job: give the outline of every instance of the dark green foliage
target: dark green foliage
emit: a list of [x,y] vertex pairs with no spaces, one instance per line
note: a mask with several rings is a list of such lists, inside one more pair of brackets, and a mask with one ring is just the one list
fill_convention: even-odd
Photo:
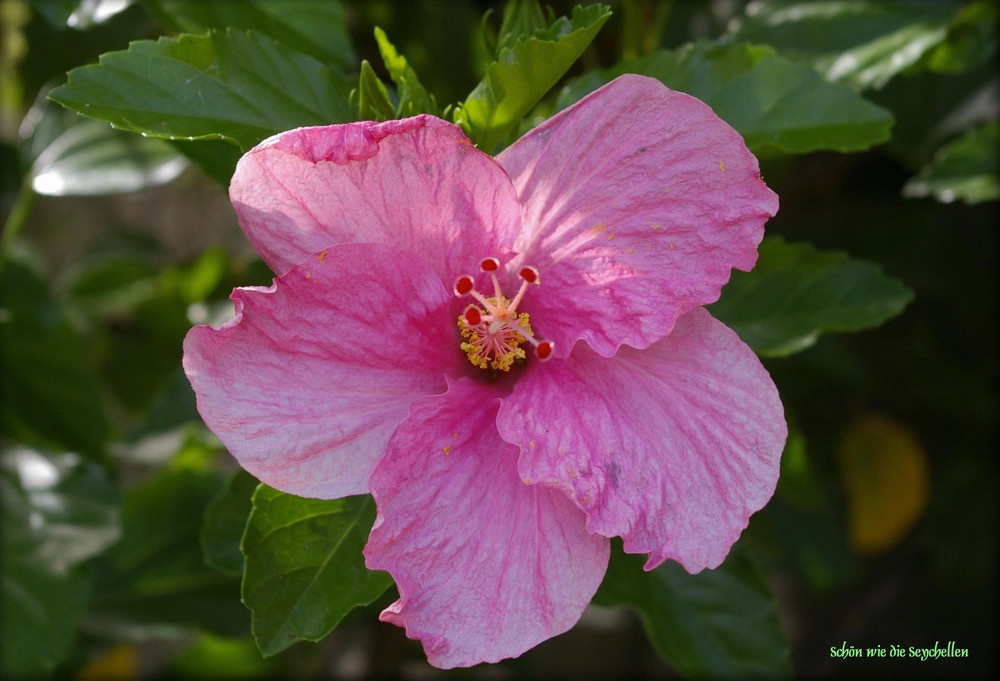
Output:
[[[778,490],[719,569],[690,576],[671,561],[649,572],[615,540],[608,573],[593,602],[638,614],[616,632],[647,632],[605,650],[612,633],[587,624],[501,665],[510,677],[587,677],[610,657],[624,678],[675,673],[686,678],[864,676],[988,677],[996,670],[996,230],[998,201],[997,4],[992,0],[767,0],[751,3],[617,1],[608,5],[518,0],[505,3],[368,0],[136,0],[127,9],[114,2],[33,0],[4,4],[0,270],[0,530],[0,673],[4,678],[102,676],[116,653],[145,653],[126,676],[322,677],[362,673],[434,677],[417,644],[376,616],[395,597],[389,575],[366,570],[362,551],[376,514],[371,496],[306,500],[270,489],[240,469],[203,425],[181,364],[183,336],[194,323],[224,323],[233,286],[269,285],[273,274],[250,252],[224,194],[241,154],[275,133],[295,127],[433,114],[457,123],[481,150],[496,154],[534,125],[623,73],[641,73],[703,100],[743,136],[780,202],[751,272],[735,271],[711,310],[761,356],[779,388],[790,428]],[[871,556],[854,547],[838,448],[851,423],[871,415],[892,417],[921,448],[931,475],[924,512],[896,543]],[[932,647],[935,640],[971,649],[969,660],[832,659],[831,645]]]

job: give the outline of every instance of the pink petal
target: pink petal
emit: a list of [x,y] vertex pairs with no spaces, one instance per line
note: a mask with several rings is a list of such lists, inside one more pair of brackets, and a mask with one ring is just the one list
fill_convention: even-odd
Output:
[[526,134],[497,158],[514,182],[523,207],[524,230],[516,245],[524,264],[534,265],[541,274],[542,291],[525,306],[541,335],[556,342],[559,356],[565,357],[576,340],[583,339],[601,356],[611,356],[622,342],[642,349],[670,332],[677,317],[693,307],[715,301],[734,267],[748,271],[755,263],[765,221],[777,211],[777,197],[761,181],[756,159],[746,148],[741,137],[698,99],[670,90],[654,79],[628,74],[618,78]]
[[588,530],[606,536],[622,536],[627,553],[649,553],[646,570],[674,557],[691,573],[720,564],[754,512],[766,503],[774,491],[787,430],[777,390],[754,354],[734,333],[702,309],[695,309],[678,319],[673,334],[642,351],[623,347],[613,359],[604,359],[585,348],[577,348],[570,359],[536,366],[519,380],[511,396],[504,400],[497,422],[502,438],[521,447],[519,472],[524,480],[564,490],[588,515]]
[[439,351],[458,343],[450,310],[452,295],[427,267],[398,248],[378,245],[345,244],[312,256],[276,280],[271,288],[241,288],[232,293],[237,315],[218,329],[200,325],[190,330],[184,342],[184,367],[197,396],[199,410],[205,422],[247,471],[278,490],[306,497],[331,498],[368,492],[367,477],[413,400],[445,389],[444,373],[465,369],[462,353]]
[[281,274],[313,253],[340,242],[368,242],[400,245],[426,260],[448,285],[488,256],[506,257],[520,228],[520,209],[511,182],[491,158],[475,148],[458,127],[431,116],[425,115],[382,123],[365,122],[291,130],[264,141],[240,159],[229,190],[241,226],[255,249],[274,271]]
[[555,490],[523,485],[516,475],[517,448],[500,440],[494,426],[500,394],[496,387],[463,379],[449,383],[449,392],[415,401],[407,420],[401,424],[372,475],[370,484],[379,512],[365,551],[367,567],[391,572],[401,597],[381,614],[381,619],[406,628],[407,636],[422,641],[429,663],[444,669],[513,657],[574,626],[603,579],[609,556],[609,540],[586,533],[583,514]]

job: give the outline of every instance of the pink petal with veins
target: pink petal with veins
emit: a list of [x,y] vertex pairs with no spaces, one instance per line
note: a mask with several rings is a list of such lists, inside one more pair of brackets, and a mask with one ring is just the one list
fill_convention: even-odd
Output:
[[576,340],[583,340],[601,356],[611,357],[622,343],[642,349],[671,332],[676,318],[694,307],[716,301],[733,267],[747,271],[754,265],[765,222],[778,210],[777,196],[762,183],[756,158],[747,149],[740,135],[697,99],[668,89],[652,78],[630,75],[618,78],[529,132],[496,158],[512,179],[523,207],[523,230],[516,244],[520,262],[537,267],[545,293],[525,306],[540,334],[556,342],[557,356],[566,357]]
[[425,115],[381,123],[366,122],[291,130],[264,141],[239,160],[229,193],[243,230],[259,255],[280,275],[311,254],[335,244],[361,242],[399,245],[427,262],[448,285],[488,255],[508,258],[520,226],[520,208],[511,181],[492,158],[476,149],[458,127],[432,116]]
[[244,288],[233,291],[237,315],[218,329],[200,325],[191,329],[184,342],[184,368],[195,391],[203,420],[247,471],[275,489],[306,497],[333,498],[368,492],[367,476],[414,399],[445,390],[444,374],[466,369],[465,360],[456,347],[456,335],[450,311],[452,295],[426,265],[397,248],[370,244],[344,244],[310,257],[266,288]]
[[394,435],[370,482],[379,513],[365,551],[368,568],[389,571],[399,588],[400,599],[382,612],[382,619],[406,628],[408,637],[421,640],[430,663],[443,669],[511,658],[574,626],[603,579],[609,556],[609,540],[586,533],[583,514],[559,491],[523,484],[517,476],[517,448],[500,440],[495,425],[500,390],[463,378],[449,384],[448,392],[418,400]]
[[701,308],[681,316],[672,335],[642,351],[624,347],[610,360],[580,346],[569,360],[549,362],[524,375],[501,407],[497,425],[504,440],[521,446],[519,472],[524,480],[561,490],[588,514],[588,530],[606,536],[622,536],[626,552],[649,554],[647,570],[672,557],[691,572],[719,566],[753,514],[774,494],[787,430],[777,389],[753,352],[730,330]]

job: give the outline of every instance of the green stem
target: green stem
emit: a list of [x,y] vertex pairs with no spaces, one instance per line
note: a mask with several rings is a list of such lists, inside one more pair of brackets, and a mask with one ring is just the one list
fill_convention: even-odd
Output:
[[0,271],[2,271],[7,259],[9,247],[27,221],[35,202],[37,195],[32,186],[32,178],[30,174],[22,182],[21,189],[4,225],[3,233],[0,237]]

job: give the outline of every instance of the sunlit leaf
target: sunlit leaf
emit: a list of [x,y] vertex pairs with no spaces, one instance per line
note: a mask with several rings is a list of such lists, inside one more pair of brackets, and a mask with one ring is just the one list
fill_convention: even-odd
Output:
[[789,646],[783,631],[771,589],[745,551],[735,548],[719,568],[691,575],[675,562],[669,561],[649,572],[642,571],[645,555],[625,555],[616,539],[605,580],[594,599],[595,604],[606,606],[626,605],[638,612],[652,645],[681,676],[689,678],[753,678],[790,676]]
[[829,79],[860,89],[882,86],[894,76],[916,63],[927,53],[947,38],[949,25],[957,10],[957,4],[945,2],[907,2],[899,0],[840,0],[836,2],[817,2],[813,0],[769,0],[755,5],[737,24],[733,36],[735,40],[770,44],[784,56],[811,62]]
[[153,14],[180,32],[200,33],[210,29],[234,28],[255,31],[283,43],[288,47],[309,55],[327,64],[352,68],[356,60],[347,29],[344,5],[336,0],[238,0],[209,1],[201,0],[141,0]]
[[263,658],[250,638],[227,638],[201,633],[193,644],[182,652],[170,663],[168,678],[201,679],[268,679],[289,678],[295,676],[289,671],[287,661],[279,657]]
[[891,549],[908,533],[923,512],[928,500],[930,483],[927,456],[923,447],[912,430],[898,421],[880,414],[867,414],[849,424],[842,437],[839,448],[840,471],[847,502],[849,537],[854,549],[862,553],[876,553]]
[[924,56],[917,68],[924,67],[932,71],[944,73],[961,73],[977,66],[996,53],[998,45],[998,19],[1000,19],[1000,8],[995,0],[979,0],[964,6],[950,23],[947,38]]
[[118,128],[166,139],[227,139],[245,151],[272,134],[299,126],[349,122],[351,117],[347,101],[351,86],[342,74],[259,33],[228,30],[197,36],[191,35],[130,43],[129,50],[104,54],[99,63],[70,70],[67,84],[50,92],[51,99],[88,117],[108,122]]
[[226,272],[228,263],[226,251],[218,247],[207,247],[188,267],[173,270],[171,278],[183,300],[188,303],[203,301],[217,288]]
[[129,7],[135,0],[31,0],[31,6],[55,28],[69,28],[84,30],[105,22]]
[[804,153],[824,149],[843,151],[863,150],[888,139],[893,120],[890,112],[868,101],[847,87],[827,82],[810,66],[779,57],[772,48],[765,45],[718,43],[702,41],[674,50],[662,50],[641,58],[622,62],[608,70],[586,73],[561,93],[556,107],[563,108],[623,73],[635,73],[656,78],[672,89],[695,96],[711,106],[716,114],[739,132],[751,150],[757,153],[777,150],[788,153]]
[[732,328],[759,355],[782,356],[803,350],[813,344],[821,333],[836,331],[856,331],[877,326],[900,313],[912,298],[913,293],[898,281],[885,275],[875,263],[850,257],[842,251],[821,251],[807,243],[788,244],[779,237],[767,237],[760,246],[758,263],[750,273],[734,271],[718,302],[709,307],[712,314]]
[[399,54],[382,29],[375,27],[374,33],[383,61],[397,90],[398,100],[395,115],[398,118],[413,116],[422,113],[437,114],[436,104],[433,97],[426,90],[405,58]]
[[944,203],[960,200],[970,204],[1000,199],[1000,122],[995,121],[974,129],[957,139],[943,146],[935,155],[932,161],[905,184],[902,194],[907,197],[922,197],[931,196]]
[[[31,557],[37,567],[60,573],[98,554],[119,539],[118,490],[100,467],[74,454],[43,454],[27,448],[19,447],[5,452],[3,458],[3,472],[10,477],[14,496],[5,500],[5,510],[13,513],[12,518],[24,522],[25,542],[30,545]],[[4,548],[12,549],[17,545],[11,540]],[[16,507],[12,511],[6,504],[14,504],[16,499]]]
[[188,166],[187,161],[163,142],[139,137],[118,131],[97,121],[82,121],[58,140],[59,146],[50,148],[51,153],[39,157],[33,176],[32,187],[38,194],[59,196],[74,195],[102,195],[137,191],[172,181]]
[[253,496],[253,511],[248,522],[242,546],[246,562],[243,584],[243,601],[253,613],[252,626],[254,637],[263,655],[273,655],[301,640],[318,641],[327,635],[352,608],[372,602],[393,583],[388,573],[366,570],[362,551],[375,516],[375,504],[368,495],[334,500],[306,499],[284,494],[261,484]]
[[598,31],[611,14],[609,8],[602,5],[592,5],[585,8],[575,7],[571,18],[561,17],[545,29],[518,40],[508,47],[500,47],[496,59],[487,65],[485,77],[462,103],[454,110],[454,121],[459,124],[474,143],[485,151],[492,152],[506,137],[546,92],[553,87],[591,42]]
[[356,93],[352,93],[352,98],[356,95],[359,120],[367,120],[380,122],[395,118],[395,108],[390,101],[385,86],[378,77],[367,60],[363,60],[361,65],[358,88]]

